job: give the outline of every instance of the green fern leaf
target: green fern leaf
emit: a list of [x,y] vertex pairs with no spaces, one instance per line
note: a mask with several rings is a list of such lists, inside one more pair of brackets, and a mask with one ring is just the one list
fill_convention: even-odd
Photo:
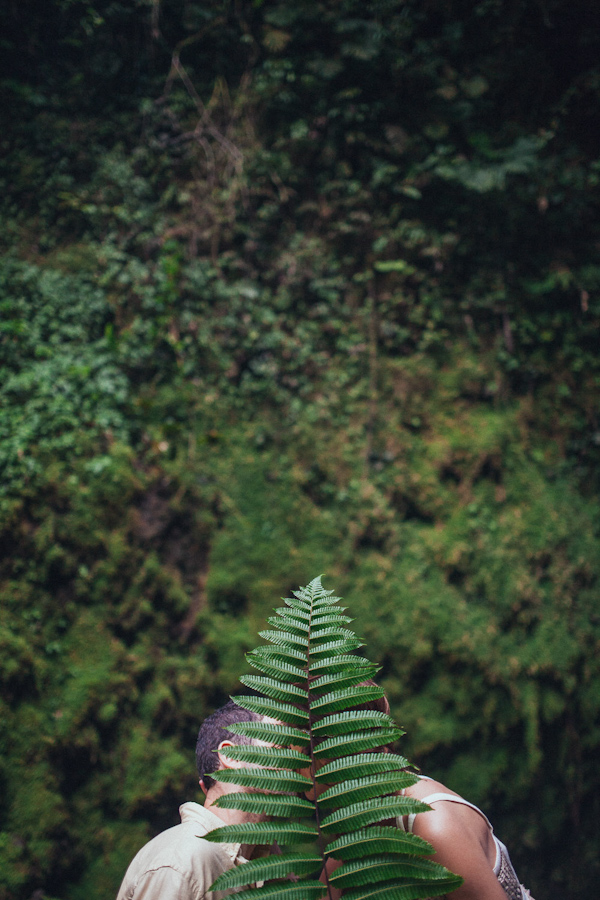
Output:
[[[379,751],[403,733],[386,713],[355,708],[384,697],[382,689],[362,683],[377,673],[379,667],[355,653],[362,641],[345,626],[351,622],[331,590],[325,592],[319,577],[290,596],[268,621],[272,628],[260,634],[268,642],[249,653],[246,659],[261,674],[242,677],[241,682],[258,694],[236,698],[240,706],[277,722],[240,722],[228,729],[256,743],[224,747],[222,754],[240,767],[219,770],[212,776],[224,785],[236,785],[240,791],[223,793],[214,803],[220,808],[269,817],[269,822],[249,822],[215,829],[206,838],[214,841],[269,845],[275,840],[280,846],[307,849],[306,853],[291,853],[255,860],[221,875],[213,890],[236,891],[237,900],[322,900],[327,889],[316,877],[328,857],[342,861],[330,882],[340,887],[344,900],[360,900],[372,895],[373,900],[413,900],[449,892],[461,882],[436,863],[422,858],[433,849],[419,837],[379,823],[391,818],[428,811],[425,804],[401,795],[402,789],[416,781],[404,756]],[[327,787],[317,800],[307,800],[303,793],[318,783]],[[264,887],[250,887],[257,882],[265,882]]]
[[344,640],[330,641],[326,643],[315,646],[311,644],[310,651],[311,660],[314,656],[346,654],[364,645],[357,639],[353,640]]
[[[289,643],[299,645],[305,648],[309,645],[309,640],[308,636],[295,635],[289,632],[281,632],[268,630],[266,631],[259,632],[260,637],[277,644],[285,644]],[[303,653],[303,659],[306,657]]]
[[295,707],[290,704],[277,703],[270,699],[266,699],[249,696],[237,696],[232,698],[237,705],[245,709],[280,720],[286,724],[297,725],[301,725],[308,722],[309,716],[308,712]]
[[428,898],[445,894],[459,887],[463,880],[456,875],[446,881],[423,881],[416,879],[398,880],[381,885],[368,885],[343,892],[344,900],[418,900],[418,898]]
[[409,764],[405,757],[389,753],[370,753],[335,759],[323,766],[317,774],[317,780],[322,783],[333,783],[365,776],[379,772],[385,772],[405,769]]
[[240,681],[244,686],[277,700],[304,700],[308,700],[308,691],[298,687],[293,684],[284,684],[273,679],[252,675],[241,676]]
[[299,773],[280,769],[268,770],[264,768],[244,768],[240,769],[220,769],[210,775],[215,781],[243,786],[248,786],[260,790],[275,792],[292,791],[299,792],[306,791],[312,787],[312,781]]
[[431,808],[422,802],[401,796],[392,796],[363,801],[337,810],[322,821],[321,826],[323,831],[338,833],[346,833],[389,818],[427,811]]
[[401,878],[430,880],[447,882],[450,873],[443,867],[430,860],[417,857],[402,859],[397,859],[392,856],[385,856],[380,855],[347,862],[331,876],[329,880],[334,886],[342,888],[353,887]]
[[361,753],[368,750],[382,747],[398,739],[401,733],[393,728],[387,729],[383,728],[370,734],[359,732],[354,732],[325,740],[315,748],[314,755],[318,758],[334,758],[354,753]]
[[415,783],[418,779],[409,773],[399,772],[391,772],[344,782],[331,787],[320,796],[319,803],[321,807],[340,806],[345,806],[359,801],[400,791],[404,788]]
[[220,876],[211,887],[211,890],[228,890],[252,884],[256,882],[282,878],[292,874],[299,876],[319,872],[322,861],[320,855],[310,857],[300,853],[288,853],[250,861],[242,866],[237,866]]
[[255,765],[283,768],[303,768],[307,767],[308,760],[307,756],[297,751],[285,748],[280,749],[250,745],[238,745],[223,748],[220,752],[223,756],[234,761],[247,763]]
[[306,816],[314,812],[314,804],[297,796],[289,795],[278,795],[255,793],[229,793],[219,797],[213,805],[225,809],[235,809],[252,813],[283,817]]
[[351,656],[346,654],[312,661],[309,667],[310,674],[316,674],[325,669],[329,675],[337,672],[354,673],[360,670],[364,671],[368,670],[372,667],[368,660],[361,657]]
[[255,845],[265,845],[269,846],[275,841],[284,846],[296,844],[303,844],[318,836],[318,832],[315,826],[310,822],[298,822],[284,823],[277,821],[271,822],[256,822],[222,826],[212,830],[204,836],[206,840],[217,843],[243,843]]
[[319,674],[318,679],[311,681],[310,686],[311,694],[328,692],[333,686],[340,689],[357,685],[366,680],[373,677],[379,670],[378,666],[371,664],[372,665],[355,670]]
[[320,881],[303,879],[297,883],[290,881],[281,882],[260,888],[255,888],[237,893],[235,900],[317,900],[324,896],[325,886]]
[[310,736],[304,731],[288,726],[257,722],[241,722],[230,725],[227,730],[232,733],[246,736],[256,740],[260,740],[280,746],[287,744],[291,744],[303,746],[310,744]]
[[377,711],[364,711],[350,710],[327,716],[313,726],[313,733],[320,737],[324,735],[338,735],[354,731],[358,727],[366,729],[384,727],[396,729],[392,719],[388,714]]
[[298,660],[302,662],[306,661],[306,653],[299,650],[293,647],[282,644],[271,646],[265,645],[257,647],[248,657],[257,657],[271,659],[273,658]]
[[306,679],[306,673],[301,669],[283,661],[275,658],[267,660],[251,653],[247,657],[248,662],[256,669],[269,677],[292,683]]
[[312,711],[321,714],[325,714],[341,710],[350,708],[379,699],[385,696],[384,691],[378,687],[370,686],[355,686],[353,689],[347,688],[331,692],[315,700],[311,705]]
[[368,857],[373,854],[382,853],[417,855],[428,855],[434,852],[432,846],[420,836],[405,832],[397,828],[386,826],[374,826],[357,831],[342,835],[327,846],[327,851],[330,856],[339,860],[344,860]]
[[299,618],[292,617],[289,615],[284,616],[282,615],[279,617],[268,617],[267,622],[277,628],[286,628],[287,630],[300,636],[308,634],[311,629],[310,620],[305,621]]

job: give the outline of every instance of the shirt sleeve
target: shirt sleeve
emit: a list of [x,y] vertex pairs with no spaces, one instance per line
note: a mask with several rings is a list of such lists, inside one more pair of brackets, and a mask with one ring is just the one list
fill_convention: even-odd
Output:
[[200,887],[192,878],[169,866],[164,866],[146,872],[139,878],[131,895],[131,900],[203,900],[204,894]]

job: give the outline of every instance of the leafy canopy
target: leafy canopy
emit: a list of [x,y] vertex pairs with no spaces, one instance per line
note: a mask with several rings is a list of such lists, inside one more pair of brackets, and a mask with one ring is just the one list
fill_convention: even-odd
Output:
[[[378,822],[430,809],[425,803],[402,796],[399,791],[417,781],[403,756],[381,751],[403,733],[385,712],[355,708],[384,697],[382,689],[366,682],[378,668],[354,652],[362,643],[345,627],[350,621],[332,591],[323,590],[320,577],[296,592],[269,622],[274,629],[260,633],[268,642],[248,654],[247,659],[260,674],[243,677],[242,683],[259,694],[234,698],[241,707],[277,721],[245,722],[229,726],[230,731],[264,743],[226,749],[223,755],[246,766],[210,773],[215,780],[237,784],[252,791],[226,794],[215,805],[268,816],[268,821],[223,826],[209,833],[207,840],[268,845],[275,841],[284,848],[282,854],[254,860],[221,875],[210,890],[250,888],[236,895],[249,900],[305,900],[325,897],[327,886],[318,880],[328,858],[342,863],[327,880],[349,900],[401,900],[445,894],[462,884],[460,878],[426,857],[433,847],[417,836]],[[265,882],[262,888],[252,889],[254,882]]]

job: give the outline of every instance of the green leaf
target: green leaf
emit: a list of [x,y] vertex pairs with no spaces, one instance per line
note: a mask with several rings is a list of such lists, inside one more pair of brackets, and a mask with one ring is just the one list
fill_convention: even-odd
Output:
[[306,672],[281,660],[274,659],[266,660],[252,654],[247,654],[247,660],[254,668],[271,678],[280,679],[286,682],[293,682],[302,680],[306,680]]
[[363,643],[357,639],[351,640],[345,640],[331,641],[321,645],[315,646],[311,642],[309,651],[311,659],[316,656],[321,656],[325,654],[339,655],[348,653],[353,650],[363,646]]
[[337,782],[369,775],[378,772],[386,772],[405,769],[409,764],[405,757],[390,753],[370,753],[338,758],[328,763],[321,768],[316,776],[319,782]]
[[411,855],[428,855],[434,852],[432,846],[420,836],[405,832],[395,827],[383,826],[373,826],[361,830],[342,835],[327,846],[327,852],[334,858],[343,860],[347,859],[362,858],[373,854],[385,852],[393,854],[404,853]]
[[310,856],[300,853],[287,853],[249,861],[242,866],[236,866],[223,874],[211,885],[211,891],[231,889],[270,879],[283,878],[291,873],[299,876],[319,871],[322,861],[320,856]]
[[320,737],[324,735],[338,735],[355,731],[357,727],[368,729],[385,727],[395,729],[394,723],[391,717],[383,712],[375,711],[367,711],[349,710],[325,717],[313,726],[313,733]]
[[237,705],[245,709],[280,720],[286,724],[294,724],[301,725],[309,720],[309,715],[307,711],[298,709],[290,704],[276,703],[270,699],[266,699],[250,696],[237,696],[232,698]]
[[319,798],[319,806],[345,806],[369,798],[399,792],[404,788],[417,782],[417,777],[405,772],[390,772],[343,782],[333,786],[323,793]]
[[278,769],[268,770],[264,768],[245,767],[237,769],[220,769],[210,774],[213,779],[220,782],[252,787],[261,790],[277,792],[288,791],[305,791],[312,787],[313,781],[300,774],[287,770]]
[[423,812],[430,810],[428,805],[410,798],[399,796],[392,796],[363,801],[335,811],[321,822],[321,830],[346,833],[389,818]]
[[283,645],[272,646],[264,645],[257,648],[246,656],[247,658],[256,657],[271,659],[271,658],[286,659],[294,659],[304,662],[306,658],[306,654],[296,648]]
[[333,674],[339,672],[344,672],[349,674],[355,672],[362,671],[365,679],[369,677],[363,673],[370,670],[372,666],[367,660],[361,657],[346,655],[340,655],[331,658],[316,660],[310,664],[310,673],[314,674],[323,669],[327,669],[327,674]]
[[391,881],[382,885],[367,885],[363,887],[344,891],[344,900],[417,900],[417,898],[427,898],[447,893],[459,887],[463,880],[456,875],[446,881],[420,881],[416,879],[412,880],[408,879]]
[[296,843],[303,843],[318,836],[318,831],[312,823],[302,822],[283,823],[276,821],[272,822],[244,823],[219,827],[207,833],[204,839],[217,843],[250,843],[256,845],[269,845],[276,841],[284,846]]
[[294,750],[248,745],[237,745],[230,747],[225,747],[220,752],[223,756],[234,761],[245,762],[256,765],[289,768],[306,768],[308,760],[306,755]]
[[335,686],[339,689],[357,685],[370,678],[379,671],[379,667],[372,664],[368,667],[363,668],[353,672],[353,670],[329,673],[324,673],[310,683],[310,688],[311,696],[316,693],[327,692],[331,687]]
[[314,900],[323,897],[325,892],[325,885],[318,881],[303,879],[296,883],[289,881],[236,893],[236,900]]
[[309,643],[308,637],[301,636],[286,632],[272,631],[269,630],[265,631],[259,632],[259,636],[274,643],[285,645],[289,643],[299,645],[303,647],[307,647]]
[[280,700],[294,699],[307,700],[309,695],[307,691],[292,684],[285,684],[270,678],[263,678],[253,675],[247,675],[240,678],[240,682],[247,687],[260,692],[269,697]]
[[281,745],[285,744],[308,745],[310,741],[310,736],[304,731],[289,726],[258,722],[240,722],[228,726],[227,730],[232,733],[242,735],[269,743]]
[[382,747],[397,740],[402,733],[399,729],[391,728],[387,729],[383,728],[370,734],[355,732],[325,740],[315,748],[314,755],[318,758],[322,757],[335,758],[352,753],[360,753],[370,749],[374,749]]
[[306,816],[314,811],[314,803],[295,796],[254,793],[243,793],[230,793],[220,796],[213,804],[223,809],[235,809],[258,814],[265,814],[270,816],[291,817],[299,817]]
[[381,688],[373,686],[356,686],[353,688],[346,688],[330,692],[311,703],[311,710],[323,714],[350,708],[379,699],[385,696],[385,692]]
[[300,619],[293,618],[289,616],[273,617],[269,617],[267,620],[269,623],[277,628],[282,628],[284,627],[300,636],[308,633],[311,627],[309,623]]
[[415,857],[402,860],[380,855],[347,862],[330,877],[330,882],[340,888],[352,887],[401,878],[415,879],[431,881],[444,881],[447,885],[450,874],[446,868],[431,860]]

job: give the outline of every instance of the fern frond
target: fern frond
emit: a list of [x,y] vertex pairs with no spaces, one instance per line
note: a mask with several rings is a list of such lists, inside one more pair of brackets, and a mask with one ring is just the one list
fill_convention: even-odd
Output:
[[307,634],[311,627],[309,619],[304,620],[287,615],[280,615],[280,618],[274,616],[267,619],[267,622],[277,628],[285,628],[299,635]]
[[252,884],[256,882],[283,878],[291,874],[298,876],[319,872],[322,861],[320,855],[309,856],[301,853],[287,853],[249,861],[242,866],[237,866],[221,875],[211,886],[211,890],[228,890]]
[[225,793],[212,804],[223,809],[234,809],[254,813],[285,818],[289,817],[308,816],[314,811],[314,804],[297,796],[289,795],[250,793]]
[[275,841],[285,846],[293,844],[304,843],[318,836],[317,828],[310,822],[302,822],[282,823],[278,821],[245,823],[231,825],[226,825],[212,830],[205,835],[205,839],[217,843],[248,843],[254,845],[270,845]]
[[458,876],[452,876],[445,880],[436,881],[411,879],[397,880],[381,885],[368,885],[343,892],[344,900],[418,900],[418,898],[428,898],[445,894],[459,887],[462,883],[462,879]]
[[270,699],[266,699],[250,696],[237,696],[232,698],[237,705],[243,708],[256,713],[280,720],[286,724],[297,725],[301,725],[308,722],[309,716],[308,712],[286,703],[277,703]]
[[417,778],[408,773],[400,772],[391,772],[348,781],[346,780],[330,788],[319,797],[319,805],[327,807],[334,806],[338,807],[347,805],[370,798],[395,793],[416,782]]
[[335,609],[331,609],[326,612],[322,612],[318,614],[313,615],[311,620],[313,629],[315,629],[329,625],[344,624],[349,624],[355,620],[348,616],[343,615],[341,611],[343,607],[336,607]]
[[394,827],[386,826],[372,826],[361,830],[342,835],[327,846],[328,855],[339,860],[346,860],[366,857],[372,854],[383,853],[418,855],[428,855],[434,852],[433,847],[426,841],[418,835],[406,832]]
[[248,653],[247,658],[248,662],[256,669],[269,677],[292,683],[305,680],[306,674],[303,670],[275,658],[267,660],[252,653]]
[[369,753],[335,759],[323,766],[316,775],[317,780],[322,783],[333,783],[342,781],[346,779],[352,779],[372,774],[405,769],[409,764],[405,757],[390,753]]
[[283,644],[281,645],[263,645],[258,647],[247,656],[252,657],[258,657],[270,659],[272,658],[297,660],[304,662],[306,658],[306,653],[287,645]]
[[291,616],[295,619],[299,619],[305,622],[310,622],[312,619],[312,614],[310,609],[310,605],[300,604],[298,600],[290,601],[289,598],[285,601],[288,605],[285,607],[279,608],[274,611],[280,615]]
[[347,862],[330,877],[330,882],[338,888],[353,887],[401,878],[420,879],[434,881],[443,881],[447,884],[448,870],[433,861],[417,857],[402,859],[397,859],[392,856],[377,855],[363,859]]
[[305,731],[284,725],[278,725],[260,722],[240,722],[228,726],[227,730],[232,733],[246,736],[251,738],[280,746],[287,744],[291,744],[303,746],[310,744],[310,737]]
[[385,692],[381,688],[373,686],[364,686],[360,685],[353,688],[346,688],[330,692],[315,700],[311,705],[312,711],[321,714],[325,714],[350,708],[379,699],[385,696]]
[[309,641],[308,636],[297,635],[290,632],[283,632],[267,630],[266,631],[259,632],[259,636],[276,644],[285,644],[290,643],[299,645],[305,648],[308,647]]
[[[258,695],[234,698],[241,707],[277,722],[245,721],[228,726],[230,732],[264,744],[256,743],[224,747],[220,753],[239,767],[222,769],[212,774],[216,781],[240,790],[222,794],[214,803],[221,809],[233,809],[250,816],[268,816],[269,822],[251,822],[214,829],[206,839],[220,842],[270,845],[275,840],[280,846],[306,850],[254,860],[223,874],[210,890],[236,891],[236,900],[323,900],[327,888],[315,878],[329,857],[343,863],[330,879],[331,885],[341,888],[343,900],[411,900],[444,894],[461,882],[432,860],[423,859],[433,848],[419,837],[381,824],[385,820],[430,809],[425,803],[401,795],[401,790],[416,781],[404,756],[380,751],[403,733],[384,712],[356,708],[384,697],[382,689],[363,683],[377,672],[379,667],[355,652],[363,642],[345,626],[351,622],[333,591],[324,591],[320,576],[290,596],[268,621],[273,628],[260,633],[266,643],[246,655],[249,663],[261,674],[242,677],[241,682]],[[304,797],[318,783],[327,787],[316,801]],[[266,882],[263,888],[249,887],[257,882]]]
[[325,885],[319,881],[303,879],[298,882],[286,881],[280,882],[260,888],[252,888],[248,891],[236,892],[236,900],[318,900],[325,894]]
[[327,627],[318,628],[313,624],[311,630],[311,641],[319,641],[328,638],[343,639],[352,640],[356,639],[356,635],[351,631],[340,626],[339,622],[336,622]]
[[226,758],[238,762],[245,762],[255,765],[282,768],[303,768],[307,767],[308,760],[306,755],[294,750],[250,745],[239,745],[230,747],[225,747],[219,752]]
[[241,676],[240,681],[244,686],[277,700],[285,700],[292,699],[296,701],[308,699],[308,691],[298,687],[293,684],[284,684],[273,679],[252,675]]
[[310,655],[311,659],[317,655],[321,656],[325,654],[339,655],[348,653],[364,645],[364,643],[356,639],[353,640],[344,640],[330,641],[326,643],[315,646],[311,643],[310,650]]
[[301,774],[288,770],[245,767],[240,769],[221,769],[211,773],[211,777],[216,781],[251,787],[256,789],[280,793],[285,791],[302,792],[306,791],[312,787],[312,781]]
[[310,688],[311,694],[326,692],[335,686],[339,689],[345,688],[360,684],[361,682],[373,677],[379,670],[378,666],[371,664],[371,665],[355,670],[319,674],[318,680],[315,678],[310,684]]
[[318,736],[329,735],[333,736],[350,732],[358,727],[362,729],[384,727],[396,729],[391,717],[383,712],[375,711],[367,711],[349,710],[327,716],[313,726],[313,732]]
[[314,755],[318,758],[334,758],[354,753],[361,753],[368,750],[382,747],[398,739],[402,732],[394,728],[383,728],[370,734],[366,734],[362,732],[354,732],[325,740],[315,748]]
[[414,799],[398,796],[392,796],[363,801],[337,810],[322,821],[321,826],[323,831],[338,833],[346,833],[389,818],[427,811],[431,808],[428,805]]
[[360,670],[364,671],[369,670],[372,666],[369,661],[363,658],[344,654],[324,659],[314,660],[309,667],[309,672],[314,675],[324,669],[329,673],[344,672],[351,673]]

